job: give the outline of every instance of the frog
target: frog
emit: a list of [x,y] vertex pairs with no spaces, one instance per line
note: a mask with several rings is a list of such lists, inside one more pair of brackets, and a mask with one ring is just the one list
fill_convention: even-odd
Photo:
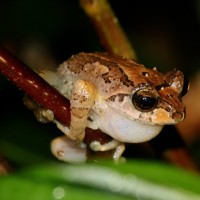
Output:
[[47,119],[54,122],[64,135],[53,140],[51,144],[52,153],[60,160],[65,162],[76,163],[85,162],[87,159],[86,146],[84,142],[85,132],[86,126],[94,130],[98,129],[110,136],[112,140],[102,145],[99,141],[94,141],[90,143],[89,148],[94,151],[106,151],[114,149],[113,160],[119,160],[124,152],[126,143],[140,143],[148,141],[157,136],[165,125],[172,125],[183,121],[185,117],[185,106],[181,99],[187,92],[188,88],[188,84],[184,75],[180,70],[173,69],[165,73],[159,72],[156,67],[151,69],[133,60],[103,52],[87,53],[82,52],[74,55],[60,65],[56,71],[42,71],[38,74],[60,92],[65,97],[70,100],[70,111],[71,117],[70,126],[68,127],[55,120],[53,113],[49,110],[43,110],[38,118]]

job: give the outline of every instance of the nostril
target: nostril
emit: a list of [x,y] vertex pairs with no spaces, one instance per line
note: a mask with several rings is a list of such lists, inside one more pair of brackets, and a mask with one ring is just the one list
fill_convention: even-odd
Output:
[[173,117],[173,118],[177,123],[183,121],[185,117],[185,113],[184,112],[180,113],[176,112],[177,113],[174,113],[172,117]]

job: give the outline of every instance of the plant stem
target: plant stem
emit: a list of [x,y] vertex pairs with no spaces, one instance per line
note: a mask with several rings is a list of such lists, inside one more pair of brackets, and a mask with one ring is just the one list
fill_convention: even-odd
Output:
[[22,90],[42,107],[46,109],[49,109],[53,111],[55,118],[59,121],[64,124],[69,124],[70,118],[69,108],[70,104],[68,100],[61,95],[52,87],[37,74],[24,64],[17,59],[15,58],[6,51],[4,49],[0,49],[0,72],[12,82],[19,88]]
[[86,13],[90,18],[93,24],[106,51],[113,54],[120,55],[124,57],[133,59],[137,59],[136,55],[131,45],[123,31],[118,21],[118,20],[110,6],[107,0],[80,0],[81,5]]

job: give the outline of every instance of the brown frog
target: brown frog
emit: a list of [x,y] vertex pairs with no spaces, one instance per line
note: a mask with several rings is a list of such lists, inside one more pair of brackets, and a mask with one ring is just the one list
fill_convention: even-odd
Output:
[[118,160],[122,154],[125,148],[123,143],[136,143],[148,141],[154,137],[160,132],[164,125],[175,124],[182,121],[185,117],[185,106],[182,102],[182,96],[187,92],[187,85],[184,80],[184,76],[182,72],[175,69],[165,74],[158,72],[156,68],[151,69],[147,69],[144,65],[136,63],[135,61],[118,56],[105,53],[78,53],[80,54],[74,55],[62,64],[60,66],[56,72],[45,71],[40,74],[43,78],[56,88],[67,98],[70,100],[71,120],[70,127],[66,127],[54,120],[52,111],[44,111],[42,115],[56,122],[58,127],[67,137],[55,139],[52,143],[52,151],[58,158],[67,162],[82,162],[86,160],[86,148],[83,142],[86,126],[95,129],[99,129],[112,137],[112,141],[103,145],[96,141],[90,143],[90,148],[95,151],[104,151],[116,148],[116,152],[114,155],[114,159]]

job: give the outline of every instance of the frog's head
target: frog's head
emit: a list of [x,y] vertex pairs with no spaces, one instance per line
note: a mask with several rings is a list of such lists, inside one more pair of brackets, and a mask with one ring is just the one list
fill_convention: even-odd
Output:
[[[128,86],[129,92],[120,93],[110,98],[109,106],[111,107],[123,116],[123,120],[127,119],[127,124],[129,124],[132,133],[126,135],[126,139],[123,138],[125,142],[140,142],[148,140],[152,138],[158,134],[162,130],[163,125],[174,124],[182,121],[185,117],[185,106],[182,102],[182,97],[186,94],[188,87],[188,82],[181,71],[175,69],[165,74],[159,72],[155,69],[146,69],[141,66],[141,68],[137,68],[139,75],[137,79],[133,80],[134,84],[131,89]],[[116,129],[116,136],[117,134],[117,127],[119,130],[122,126],[123,122],[118,121],[119,125],[115,123]],[[127,70],[126,72],[128,78],[133,77]],[[125,132],[126,128],[120,131]],[[137,127],[135,132],[133,129],[136,129],[133,127]],[[133,121],[129,123],[130,119]]]
[[138,115],[138,119],[146,123],[155,125],[159,125],[174,124],[182,121],[185,117],[185,106],[182,102],[182,97],[187,93],[188,87],[188,82],[181,71],[175,69],[165,74],[159,73],[159,77],[162,77],[162,80],[159,80],[158,84],[156,84],[155,79],[158,73],[154,71],[154,75],[150,75],[150,70],[148,77],[146,74],[146,83],[141,83],[134,88],[131,95],[131,102],[134,108],[133,108]]
[[[174,124],[182,121],[185,117],[185,106],[182,101],[182,97],[187,93],[188,87],[188,82],[184,75],[181,71],[175,69],[164,74],[159,72],[155,69],[147,69],[142,65],[137,67],[137,71],[138,75],[136,79],[127,69],[127,71],[124,70],[128,77],[134,84],[119,91],[119,93],[114,95],[109,99],[113,102],[111,105],[130,118],[136,120],[138,120],[145,124],[158,125]],[[130,79],[134,77],[134,81]]]

